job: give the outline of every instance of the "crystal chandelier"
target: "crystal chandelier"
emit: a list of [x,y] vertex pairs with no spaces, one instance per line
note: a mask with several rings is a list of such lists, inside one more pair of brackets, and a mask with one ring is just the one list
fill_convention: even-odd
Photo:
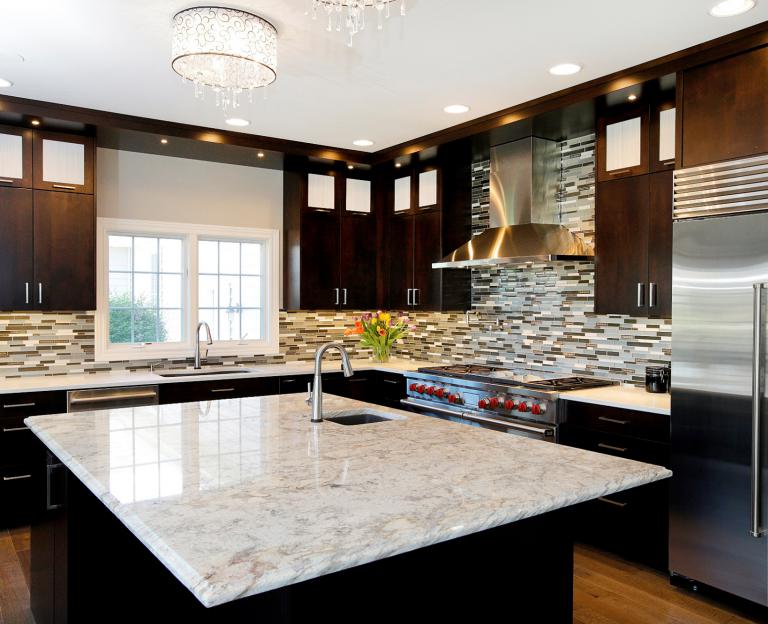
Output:
[[323,9],[327,16],[327,28],[329,32],[333,30],[340,31],[344,26],[349,36],[348,45],[352,46],[354,36],[366,27],[366,9],[374,8],[377,15],[377,30],[383,29],[383,21],[390,18],[390,5],[394,2],[400,2],[400,13],[403,17],[406,13],[405,0],[311,0],[313,20],[317,17],[318,9]]
[[173,18],[172,67],[185,81],[193,82],[195,97],[204,97],[206,89],[214,93],[217,105],[225,110],[237,108],[240,104],[241,96],[246,93],[252,102],[253,89],[267,86],[276,80],[277,50],[277,32],[274,26],[267,21],[253,14],[240,10],[222,7],[203,6],[179,11]]

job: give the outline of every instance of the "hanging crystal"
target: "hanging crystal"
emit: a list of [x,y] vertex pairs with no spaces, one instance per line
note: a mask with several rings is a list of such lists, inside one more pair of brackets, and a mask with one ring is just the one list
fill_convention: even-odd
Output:
[[390,5],[394,2],[400,2],[400,15],[405,17],[406,11],[405,0],[311,0],[311,10],[313,19],[317,18],[318,9],[324,9],[327,17],[327,29],[330,33],[333,29],[339,32],[345,27],[349,38],[348,45],[352,47],[354,36],[364,29],[366,22],[365,17],[367,8],[375,8],[377,15],[377,30],[383,30],[384,21],[390,18]]

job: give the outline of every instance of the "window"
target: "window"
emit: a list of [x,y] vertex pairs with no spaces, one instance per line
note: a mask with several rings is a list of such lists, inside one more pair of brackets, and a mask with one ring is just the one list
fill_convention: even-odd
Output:
[[98,295],[96,325],[96,360],[103,361],[173,357],[187,357],[192,353],[198,321],[206,321],[210,326],[214,343],[209,349],[209,356],[273,354],[278,352],[278,275],[279,265],[278,232],[273,230],[107,219],[98,219]]

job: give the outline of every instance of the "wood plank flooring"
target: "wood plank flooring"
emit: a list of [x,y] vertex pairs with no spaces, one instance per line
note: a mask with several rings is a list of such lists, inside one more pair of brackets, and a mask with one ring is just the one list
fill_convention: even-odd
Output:
[[[576,547],[574,582],[574,624],[748,624],[758,622],[732,608],[670,585],[666,575],[623,560],[590,547],[580,545]],[[0,624],[35,624],[29,608],[29,531],[26,527],[0,531]]]

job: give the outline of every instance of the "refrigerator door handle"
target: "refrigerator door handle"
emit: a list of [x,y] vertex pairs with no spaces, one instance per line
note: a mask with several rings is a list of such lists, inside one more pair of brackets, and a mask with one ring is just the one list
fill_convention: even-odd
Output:
[[767,531],[761,525],[762,514],[761,503],[762,479],[762,468],[761,464],[762,454],[761,438],[762,434],[762,400],[764,372],[763,328],[764,324],[763,311],[763,294],[768,284],[764,283],[755,283],[753,287],[753,347],[752,378],[752,429],[751,452],[751,508],[750,535],[755,538],[762,538]]

